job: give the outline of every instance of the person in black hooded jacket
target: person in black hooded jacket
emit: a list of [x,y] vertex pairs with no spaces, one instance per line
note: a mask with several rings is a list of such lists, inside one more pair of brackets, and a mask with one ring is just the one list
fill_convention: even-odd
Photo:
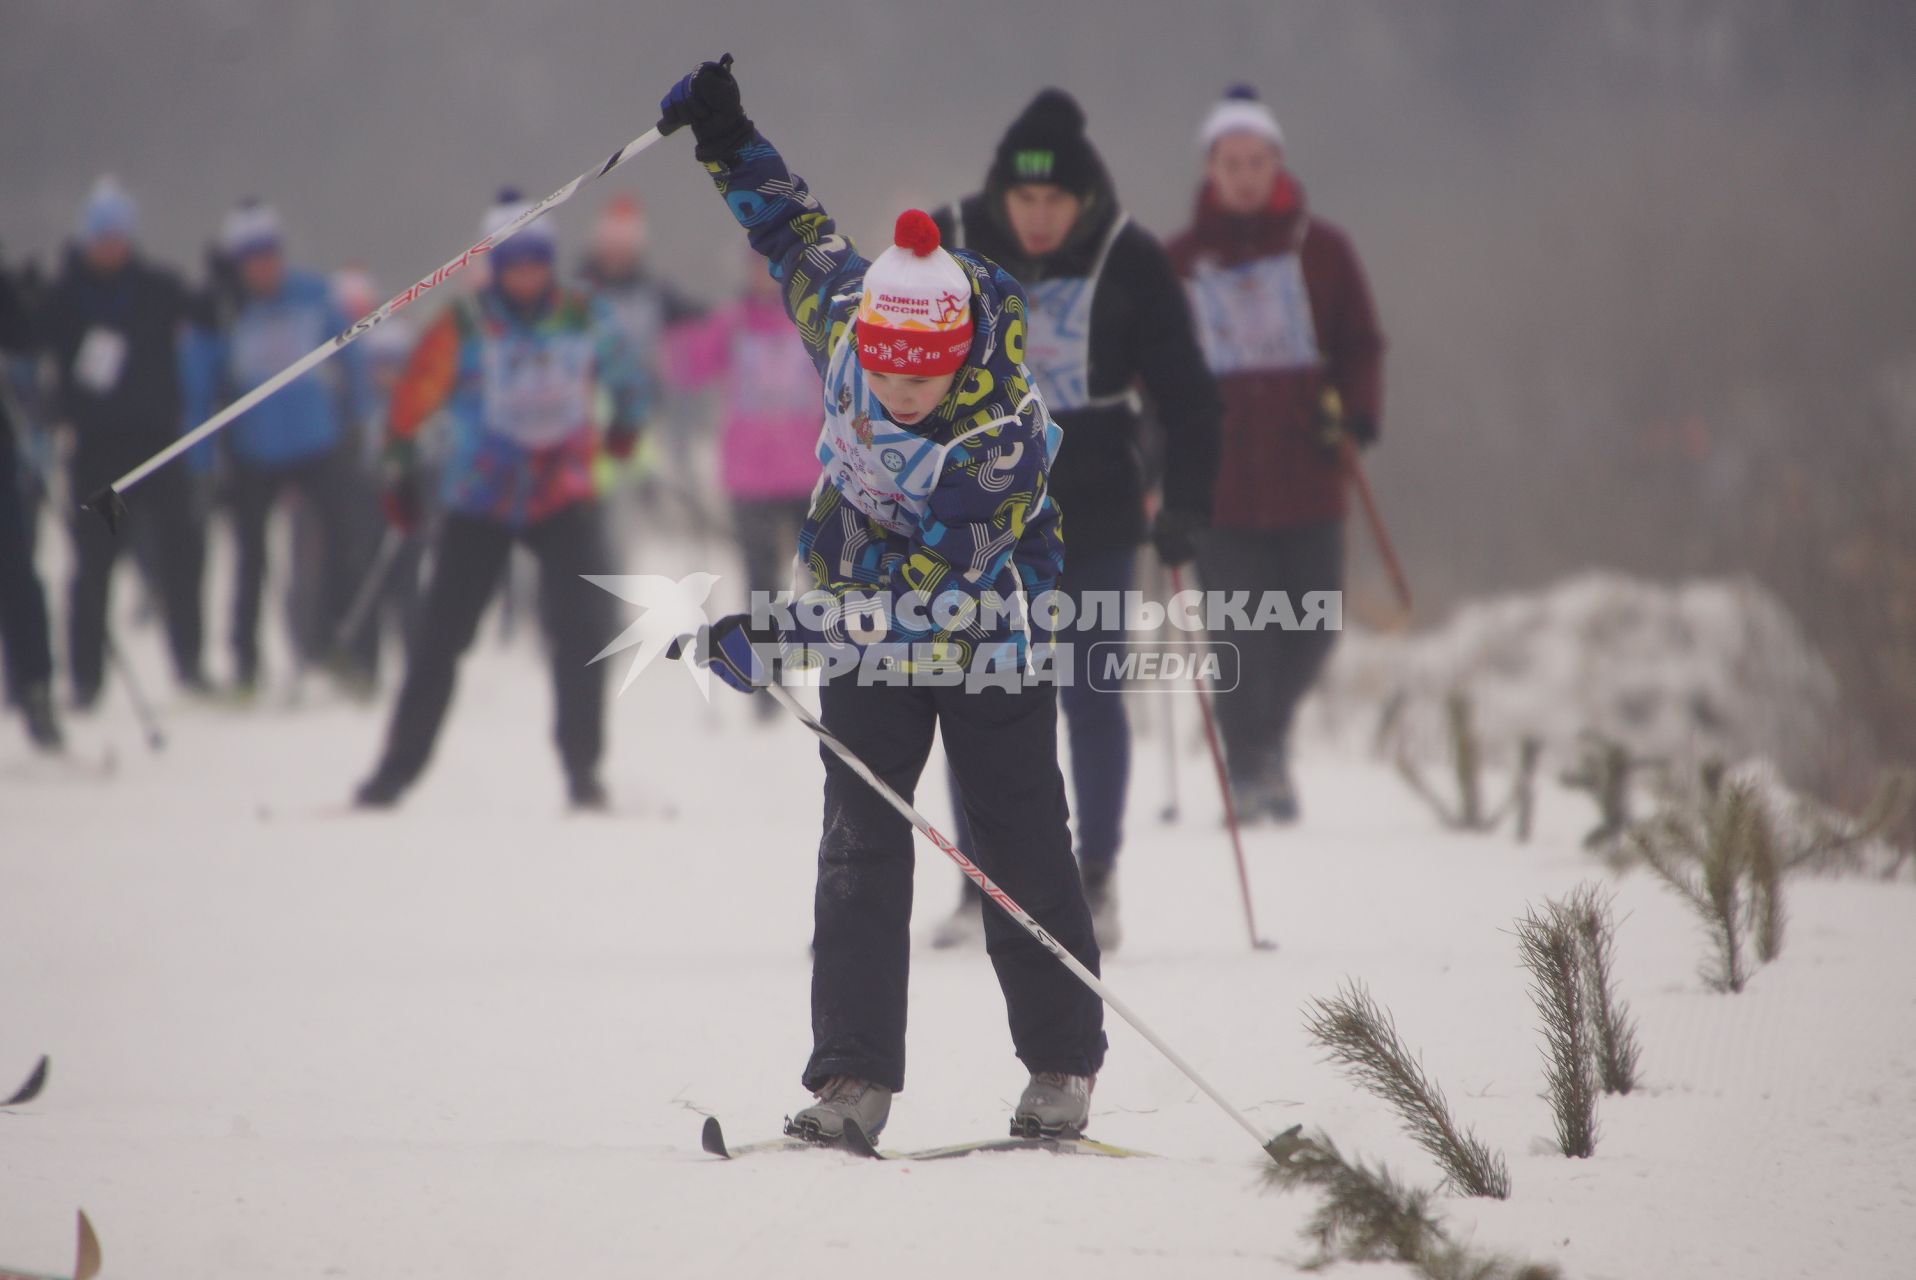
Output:
[[[948,244],[976,250],[1004,267],[1026,287],[1032,314],[1025,359],[1065,435],[1050,478],[1064,528],[1065,566],[1059,589],[1081,605],[1087,592],[1126,592],[1135,586],[1137,547],[1149,537],[1166,565],[1191,561],[1198,532],[1208,526],[1218,463],[1223,400],[1197,340],[1185,291],[1159,241],[1123,210],[1103,161],[1085,133],[1085,113],[1068,93],[1049,87],[1035,97],[1000,140],[982,191],[942,210],[937,217]],[[1074,678],[1061,692],[1071,745],[1077,851],[1101,946],[1111,949],[1120,941],[1112,869],[1120,847],[1131,745],[1120,687],[1098,680],[1090,661],[1098,642],[1122,638],[1115,625],[1086,630],[1082,607],[1070,641]],[[1148,518],[1142,430],[1146,395],[1163,432],[1162,506],[1154,522]],[[956,945],[980,934],[982,903],[968,881],[959,907],[933,938],[938,946]],[[961,839],[966,825],[963,800],[953,790]]]
[[[60,414],[73,431],[74,445],[68,464],[70,492],[87,496],[176,439],[183,425],[178,346],[187,327],[201,318],[184,284],[173,272],[141,257],[134,243],[135,205],[110,177],[96,184],[82,209],[76,242],[68,252],[63,271],[33,315],[34,341],[56,366]],[[129,538],[149,540],[176,676],[188,691],[206,691],[202,667],[203,535],[187,470],[176,466],[156,472],[143,485],[129,517]],[[69,671],[76,707],[88,709],[98,698],[103,677],[112,571],[125,545],[96,515],[76,510],[68,517],[76,554],[68,607]]]

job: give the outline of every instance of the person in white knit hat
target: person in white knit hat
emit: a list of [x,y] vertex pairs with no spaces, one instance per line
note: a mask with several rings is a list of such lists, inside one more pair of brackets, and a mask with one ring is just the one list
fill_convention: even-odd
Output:
[[[1198,133],[1205,174],[1190,227],[1166,246],[1190,294],[1199,336],[1226,403],[1212,526],[1199,544],[1199,572],[1207,591],[1283,591],[1294,601],[1343,589],[1346,494],[1354,452],[1377,443],[1382,410],[1384,341],[1359,256],[1345,231],[1308,210],[1302,186],[1287,164],[1284,135],[1271,111],[1248,85],[1231,87],[1203,120]],[[1290,769],[1290,729],[1295,712],[1334,647],[1336,630],[1266,628],[1232,633],[1241,655],[1241,680],[1215,701],[1237,814],[1246,823],[1295,821],[1301,812]]]
[[[1093,972],[1100,958],[1072,853],[1057,750],[1057,689],[1036,677],[1037,657],[1051,649],[1044,622],[1011,605],[1053,591],[1064,552],[1048,474],[1061,437],[1025,364],[1026,298],[1019,284],[987,258],[943,249],[933,219],[914,209],[897,218],[891,246],[867,262],[743,111],[728,60],[705,64],[682,80],[661,106],[666,130],[690,126],[700,159],[778,282],[788,311],[823,380],[822,472],[799,543],[794,578],[805,607],[728,617],[705,629],[698,656],[728,683],[752,692],[776,677],[781,650],[827,661],[819,695],[825,726],[899,793],[910,796],[939,735],[966,799],[975,846],[964,852]],[[914,847],[911,825],[829,751],[814,911],[813,1050],[801,1079],[818,1101],[793,1115],[788,1132],[823,1145],[841,1142],[853,1126],[876,1138],[903,1083]],[[1014,1134],[1082,1134],[1093,1081],[1105,1055],[1101,1001],[1007,915],[994,912],[986,931],[1017,1055],[1031,1074],[1012,1116]]]

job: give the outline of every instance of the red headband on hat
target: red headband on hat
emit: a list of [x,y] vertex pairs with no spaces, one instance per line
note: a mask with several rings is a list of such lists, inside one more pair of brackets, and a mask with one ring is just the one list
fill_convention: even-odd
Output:
[[907,268],[941,250],[937,224],[922,210],[908,210],[897,219],[893,245],[866,273],[866,292],[856,320],[859,361],[866,370],[915,376],[938,376],[954,372],[965,364],[975,330],[969,313],[970,291],[961,271],[949,285],[930,289],[923,274]]

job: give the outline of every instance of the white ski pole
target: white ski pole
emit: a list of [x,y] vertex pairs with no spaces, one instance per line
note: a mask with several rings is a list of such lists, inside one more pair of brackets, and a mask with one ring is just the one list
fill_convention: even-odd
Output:
[[603,177],[658,141],[664,134],[655,126],[610,156],[604,163],[583,173],[533,205],[501,229],[485,237],[341,332],[264,382],[88,498],[84,505],[103,518],[116,533],[125,508],[122,494],[161,467],[169,463],[363,335],[367,331],[456,274],[475,259],[485,255],[546,212],[570,199],[582,185]]
[[1273,1161],[1283,1165],[1300,1144],[1301,1126],[1295,1126],[1274,1138],[1267,1135],[1150,1028],[1124,1002],[951,842],[941,834],[908,802],[880,778],[850,749],[830,731],[775,678],[765,689],[797,717],[815,735],[977,885],[981,892],[1006,912],[1237,1123]]

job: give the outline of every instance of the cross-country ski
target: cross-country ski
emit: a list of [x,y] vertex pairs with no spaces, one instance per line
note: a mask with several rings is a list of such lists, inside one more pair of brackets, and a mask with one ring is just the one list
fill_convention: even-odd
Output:
[[0,1280],[92,1280],[100,1274],[102,1265],[102,1250],[93,1226],[84,1211],[77,1213],[77,1239],[72,1269],[65,1274],[22,1271],[0,1266]]
[[1908,1174],[1916,1159],[1916,406],[1915,209],[1916,6],[1232,0],[1188,6],[731,0],[699,5],[97,4],[11,6],[1,46],[0,295],[0,1250],[2,1280],[107,1276],[79,1203],[112,1225],[116,1271],[150,1280],[517,1276],[1346,1277],[1394,1280],[1900,1278],[1912,1271]]
[[14,1106],[26,1103],[38,1097],[44,1088],[49,1075],[50,1059],[43,1054],[34,1067],[21,1084],[9,1097],[0,1102],[0,1106]]
[[855,1123],[847,1126],[841,1139],[827,1145],[788,1135],[733,1145],[727,1142],[718,1119],[708,1116],[702,1127],[701,1146],[708,1153],[728,1160],[756,1154],[810,1150],[837,1150],[854,1156],[892,1161],[927,1161],[956,1159],[975,1154],[999,1152],[1036,1152],[1116,1158],[1148,1158],[1150,1153],[1128,1149],[1088,1138],[1050,1137],[1011,1137],[984,1139],[907,1151],[877,1148]]

